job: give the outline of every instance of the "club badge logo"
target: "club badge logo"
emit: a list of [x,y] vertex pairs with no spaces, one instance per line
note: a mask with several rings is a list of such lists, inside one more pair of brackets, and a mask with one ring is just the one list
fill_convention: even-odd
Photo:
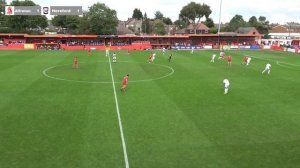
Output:
[[14,6],[6,6],[5,9],[5,15],[14,15]]

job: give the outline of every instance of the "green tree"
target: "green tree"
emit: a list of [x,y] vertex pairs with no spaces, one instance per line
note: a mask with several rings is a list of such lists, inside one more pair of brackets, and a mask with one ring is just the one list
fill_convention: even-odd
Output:
[[72,16],[67,16],[67,22],[66,20],[67,29],[74,32],[78,29],[80,21],[79,16],[74,15]]
[[0,16],[3,16],[5,12],[6,1],[4,0],[0,0]]
[[[7,18],[7,25],[13,33],[14,32],[23,32],[23,33],[27,32],[31,33],[30,32],[34,31],[34,29],[43,29],[48,26],[48,21],[46,17],[47,16],[6,16]],[[15,6],[33,6],[37,5],[33,2],[29,0],[24,0],[26,1],[12,1],[10,5]]]
[[210,28],[210,33],[215,34],[219,33],[218,32],[218,28],[214,27]]
[[235,15],[230,21],[228,25],[225,29],[227,31],[233,32],[235,31],[240,27],[244,27],[246,26],[246,22],[244,21],[243,16],[239,15]]
[[154,33],[160,35],[165,35],[166,33],[165,27],[164,23],[160,20],[158,21],[154,24]]
[[263,23],[267,21],[265,16],[260,16],[259,18],[259,22]]
[[6,1],[4,0],[0,0],[0,32],[5,33],[9,32],[9,28],[7,26],[7,17],[5,15],[5,9]]
[[267,21],[266,17],[262,16],[259,17],[259,22],[257,27],[255,28],[257,29],[259,33],[267,35],[268,33],[269,35],[270,24],[269,26],[269,21]]
[[60,15],[53,17],[53,19],[51,21],[51,22],[54,26],[59,27],[65,28],[66,26],[66,16],[64,15]]
[[64,15],[57,15],[59,16],[55,16],[52,20],[53,21],[51,21],[53,25],[57,27],[66,28],[67,32],[70,33],[74,34],[79,31],[78,30],[80,21],[80,20],[79,16],[67,15],[68,16]]
[[181,29],[186,27],[187,25],[187,23],[183,20],[181,19],[179,19],[177,20],[173,23]]
[[249,18],[249,20],[247,24],[249,27],[257,27],[258,25],[258,21],[256,17],[255,16],[251,16],[253,17]]
[[165,23],[167,25],[172,25],[172,21],[169,17],[165,17],[162,19],[163,23]]
[[206,5],[207,4],[203,4],[192,2],[190,2],[190,3],[183,7],[180,12],[179,17],[179,18],[184,20],[184,21],[188,23],[192,23],[194,28],[194,32],[196,33],[195,28],[196,30],[196,27],[200,21],[201,18],[204,17],[208,18],[212,11],[211,12],[210,6]]
[[99,2],[89,7],[89,11],[87,13],[87,19],[89,20],[90,26],[90,33],[104,35],[109,34],[114,34],[112,33],[116,32],[116,28],[118,24],[118,20],[116,11],[111,9],[104,4]]
[[161,13],[163,12],[157,11],[155,13],[155,18],[153,19],[157,19],[162,20],[164,17],[165,16]]
[[145,13],[143,18],[142,27],[142,32],[146,34],[149,34],[150,32],[150,25],[149,20],[146,13]]
[[31,27],[36,28],[41,27],[39,28],[45,29],[48,25],[48,20],[46,16],[36,16],[38,17],[33,16],[32,20],[33,24]]
[[262,16],[261,15],[258,19],[254,16],[252,16],[249,20],[247,24],[247,25],[251,27],[255,27],[258,31],[259,33],[263,34],[267,34],[269,33],[269,29],[270,25],[269,26],[269,21],[266,20],[266,17]]
[[215,26],[214,23],[213,19],[211,18],[207,18],[205,22],[205,25],[210,28],[213,28]]
[[84,12],[82,18],[81,16],[79,20],[78,33],[81,34],[92,34],[90,22],[87,15],[87,12]]
[[143,15],[140,9],[135,8],[133,12],[132,18],[139,19],[137,20],[143,19]]

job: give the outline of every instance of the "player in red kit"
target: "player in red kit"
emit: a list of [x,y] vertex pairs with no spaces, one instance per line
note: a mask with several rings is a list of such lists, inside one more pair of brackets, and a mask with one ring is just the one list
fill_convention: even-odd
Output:
[[248,56],[245,56],[244,59],[244,64],[247,64]]
[[232,62],[232,58],[231,55],[228,55],[227,59],[228,63],[228,66],[231,66]]
[[88,56],[92,55],[91,54],[91,48],[88,48]]
[[127,74],[123,79],[121,91],[125,91],[128,83],[129,74]]
[[79,68],[78,59],[76,55],[73,60],[73,66],[71,67],[78,69]]

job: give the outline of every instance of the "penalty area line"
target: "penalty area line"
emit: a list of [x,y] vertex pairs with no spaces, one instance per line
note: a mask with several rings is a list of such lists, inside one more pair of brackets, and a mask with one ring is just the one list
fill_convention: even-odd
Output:
[[112,80],[112,84],[114,93],[115,102],[116,108],[118,119],[119,126],[121,137],[122,144],[124,157],[125,164],[125,168],[129,168],[129,163],[127,153],[125,140],[123,130],[121,117],[119,107],[119,105],[116,92],[115,83],[113,73],[110,57],[111,56],[108,56],[110,68],[111,76]]
[[285,68],[292,70],[299,71],[300,71],[300,69],[297,69],[293,67],[291,67],[291,65],[283,63],[279,61],[276,62],[277,65],[282,67]]

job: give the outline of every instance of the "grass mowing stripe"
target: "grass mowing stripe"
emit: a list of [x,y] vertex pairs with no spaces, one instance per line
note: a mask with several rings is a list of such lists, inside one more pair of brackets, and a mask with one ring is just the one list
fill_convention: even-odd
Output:
[[[125,95],[118,91],[118,82],[122,81],[123,73],[132,74],[131,79],[157,76],[167,71],[158,67],[144,65],[139,63],[146,62],[151,51],[133,51],[130,56],[124,51],[116,51],[119,61],[134,61],[139,62],[135,64],[121,63],[111,63],[118,101],[121,112],[128,156],[130,156],[130,167],[157,168],[187,168],[210,167],[236,168],[241,167],[249,168],[258,167],[299,167],[299,131],[300,127],[299,102],[300,88],[299,72],[288,68],[300,69],[300,56],[281,52],[261,51],[240,51],[232,50],[227,53],[232,54],[233,60],[232,68],[228,68],[227,60],[217,60],[213,63],[209,63],[211,55],[220,51],[197,51],[192,55],[187,51],[174,51],[172,62],[167,61],[168,54],[164,56],[157,52],[156,63],[173,67],[176,71],[173,75],[162,80],[140,83],[131,83]],[[54,81],[45,77],[38,79],[46,67],[72,63],[73,57],[78,55],[79,63],[86,62],[77,70],[72,70],[71,65],[54,72],[62,77],[79,77],[83,79],[112,81],[108,58],[104,56],[104,51],[95,51],[89,58],[85,51],[19,51],[0,58],[2,65],[0,88],[0,141],[4,143],[0,147],[0,167],[31,168],[69,167],[84,168],[96,167],[115,168],[125,167],[124,157],[114,98],[111,85],[96,85]],[[260,75],[267,61],[254,58],[248,67],[242,64],[244,55],[249,55],[270,60],[273,68],[270,75]],[[233,85],[229,95],[223,95],[222,81],[226,74]],[[31,55],[35,58],[25,62]],[[106,61],[101,64],[96,61]]]
[[[39,75],[40,73],[39,69],[41,69],[48,63],[43,61],[46,57],[42,56],[43,52],[32,53],[32,51],[26,51],[18,52],[6,51],[6,55],[8,55],[7,59],[3,57],[0,58],[0,62],[11,65],[5,69],[0,70],[0,82],[1,80],[0,86],[2,89],[0,92],[1,96],[5,97],[0,104],[0,109],[4,108],[6,104],[10,102],[13,98],[14,100],[20,91],[21,92],[25,90],[29,87],[35,82],[41,78]],[[57,63],[62,60],[55,59],[50,59]],[[17,63],[12,65],[11,62]],[[12,55],[16,53],[16,56]]]
[[120,114],[118,101],[116,93],[115,84],[114,79],[113,72],[111,64],[110,56],[108,56],[110,68],[111,75],[113,88],[114,92],[115,103],[118,116],[118,120],[120,131],[122,143],[123,150],[125,163],[125,167],[128,168],[129,168],[129,165],[127,153],[125,140],[123,130],[121,118]]

